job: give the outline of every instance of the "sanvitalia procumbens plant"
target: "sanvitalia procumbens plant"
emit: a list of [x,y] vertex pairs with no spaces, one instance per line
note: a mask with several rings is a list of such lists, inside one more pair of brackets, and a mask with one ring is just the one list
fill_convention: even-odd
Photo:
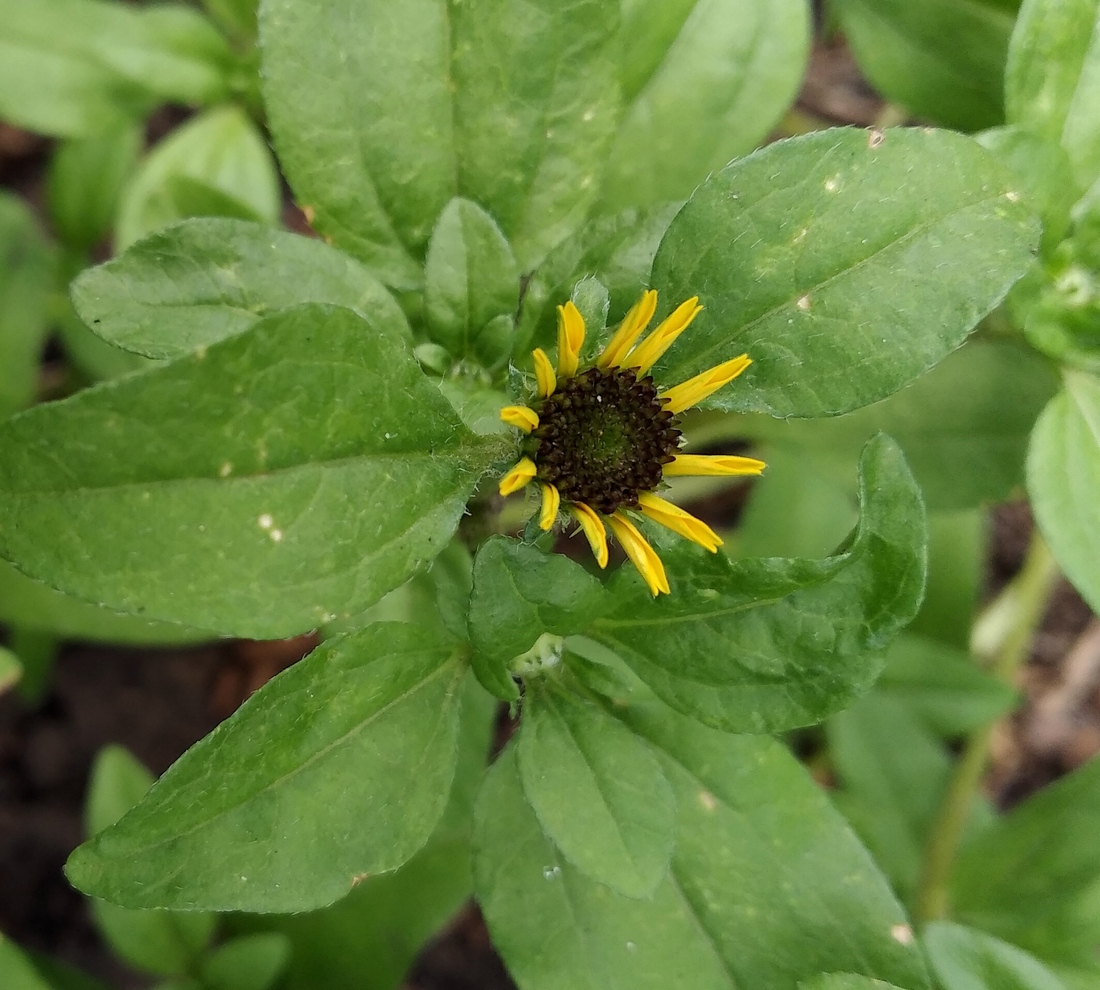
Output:
[[[186,754],[133,810],[73,854],[68,875],[86,892],[131,908],[292,912],[327,906],[372,875],[401,868],[445,829],[462,734],[487,717],[482,687],[519,704],[520,729],[478,788],[472,835],[475,889],[504,958],[523,987],[795,986],[825,973],[850,973],[920,989],[929,982],[900,908],[873,863],[793,758],[765,734],[818,722],[868,690],[881,667],[881,650],[918,609],[925,571],[923,501],[897,446],[877,436],[860,456],[860,524],[832,557],[730,560],[631,522],[642,573],[618,568],[607,583],[540,544],[495,534],[497,480],[522,458],[525,439],[498,414],[539,394],[539,373],[522,355],[551,342],[568,295],[586,321],[590,356],[567,330],[555,391],[596,357],[646,287],[672,302],[698,297],[704,310],[652,367],[653,381],[675,385],[740,364],[742,376],[700,400],[711,408],[803,417],[833,416],[890,395],[955,349],[1030,263],[1039,231],[1008,173],[971,140],[942,131],[830,131],[774,145],[713,174],[679,211],[649,194],[621,163],[666,76],[623,78],[618,4],[601,2],[538,10],[506,2],[335,5],[277,0],[260,13],[268,111],[285,173],[330,246],[233,220],[190,221],[153,236],[76,283],[77,311],[105,341],[170,363],[28,412],[0,427],[0,552],[36,578],[109,607],[225,634],[272,638],[324,626],[328,639]],[[712,150],[681,161],[665,195],[685,195],[715,164]],[[452,537],[470,502],[473,557]],[[685,22],[645,35],[669,49]],[[659,558],[670,594],[651,595]],[[643,506],[636,490],[609,514]]]

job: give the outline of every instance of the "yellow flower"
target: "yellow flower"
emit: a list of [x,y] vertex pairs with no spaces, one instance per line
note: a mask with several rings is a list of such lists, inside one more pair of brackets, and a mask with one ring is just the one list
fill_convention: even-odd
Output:
[[745,456],[678,454],[681,434],[675,417],[733,380],[752,363],[744,354],[664,391],[659,391],[648,372],[701,310],[696,296],[683,303],[647,336],[641,339],[656,310],[657,293],[649,289],[631,309],[592,367],[580,371],[580,356],[585,336],[584,319],[571,301],[559,307],[558,359],[557,370],[541,348],[532,352],[539,398],[537,408],[519,405],[503,408],[500,419],[525,433],[524,455],[499,483],[500,494],[509,495],[537,479],[541,490],[540,528],[550,531],[563,508],[585,534],[601,569],[608,563],[607,530],[608,526],[655,596],[671,590],[660,558],[627,513],[635,511],[716,553],[723,541],[709,526],[655,493],[665,477],[759,475],[765,463]]

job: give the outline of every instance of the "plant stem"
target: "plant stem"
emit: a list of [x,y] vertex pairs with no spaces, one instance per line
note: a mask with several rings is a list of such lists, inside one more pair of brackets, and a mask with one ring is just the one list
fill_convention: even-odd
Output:
[[[1019,573],[983,613],[976,624],[972,647],[978,658],[985,661],[992,673],[1012,685],[1018,668],[1027,660],[1032,639],[1042,619],[1058,573],[1057,565],[1037,529],[1033,534],[1024,565]],[[969,819],[974,799],[984,777],[995,723],[973,731],[968,739],[931,830],[925,850],[922,873],[914,908],[915,919],[919,924],[945,917],[949,909],[949,882],[965,827]]]

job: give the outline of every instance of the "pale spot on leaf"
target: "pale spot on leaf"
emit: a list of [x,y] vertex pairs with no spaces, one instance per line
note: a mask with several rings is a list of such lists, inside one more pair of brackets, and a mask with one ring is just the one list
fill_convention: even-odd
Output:
[[266,513],[259,516],[258,521],[259,526],[265,530],[270,529],[274,523],[273,517],[269,514]]
[[712,812],[718,807],[718,802],[713,794],[706,790],[699,791],[699,802],[706,811]]
[[800,297],[797,301],[797,305],[800,310],[807,311],[810,309],[811,304],[809,295],[807,294]]
[[914,934],[912,928],[907,924],[898,924],[891,927],[891,936],[899,943],[906,946],[914,944]]
[[883,131],[873,127],[869,132],[868,139],[868,144],[869,148],[874,149],[882,145],[885,139],[885,135]]

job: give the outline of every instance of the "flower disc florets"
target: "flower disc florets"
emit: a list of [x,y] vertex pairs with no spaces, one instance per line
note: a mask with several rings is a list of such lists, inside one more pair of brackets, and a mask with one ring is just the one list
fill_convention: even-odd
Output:
[[696,297],[686,300],[643,339],[657,306],[657,293],[649,289],[628,313],[590,368],[581,371],[580,359],[585,337],[585,321],[572,301],[559,307],[557,369],[540,347],[532,355],[539,400],[538,406],[514,405],[501,409],[501,420],[527,434],[522,456],[500,481],[499,493],[506,497],[536,480],[543,494],[538,526],[551,531],[563,507],[583,531],[601,568],[608,564],[608,527],[655,595],[671,591],[663,563],[634,520],[645,517],[716,553],[723,541],[707,524],[656,493],[666,478],[676,476],[728,476],[760,474],[765,463],[750,457],[678,453],[681,434],[676,416],[732,381],[752,363],[746,354],[733,358],[661,392],[648,373],[701,310]]
[[639,494],[656,488],[661,481],[664,466],[674,459],[681,434],[674,415],[665,408],[650,375],[639,380],[633,369],[591,369],[562,383],[554,394],[544,400],[538,410],[539,424],[528,442],[540,481],[556,486],[563,501],[584,503],[609,516],[621,507],[637,507]]

